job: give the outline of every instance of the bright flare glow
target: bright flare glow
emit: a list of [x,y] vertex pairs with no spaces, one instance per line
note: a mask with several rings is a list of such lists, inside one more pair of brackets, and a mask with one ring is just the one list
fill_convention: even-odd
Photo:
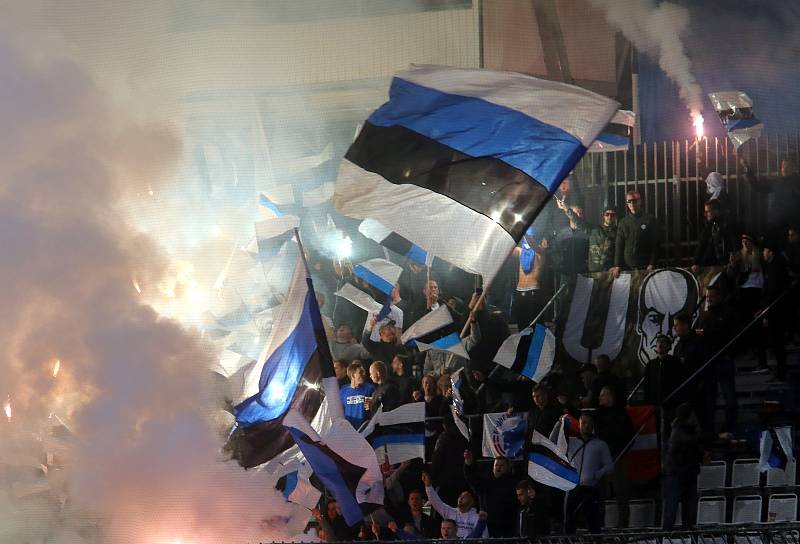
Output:
[[285,394],[285,390],[283,384],[282,384],[276,380],[272,380],[268,387],[268,398],[270,403],[277,403],[283,401]]
[[340,259],[344,259],[349,258],[352,254],[352,240],[347,236],[342,239],[338,241],[336,249],[337,257]]
[[58,376],[61,366],[61,364],[60,359],[56,359],[53,365],[52,375],[54,379]]
[[693,125],[695,129],[696,138],[699,140],[704,137],[704,119],[702,115],[698,113],[693,114]]
[[9,396],[6,401],[5,401],[3,405],[3,409],[8,421],[10,422],[13,415],[12,399]]
[[142,291],[138,282],[136,278],[132,278],[132,282],[133,286],[137,292],[137,293],[141,294],[143,292]]

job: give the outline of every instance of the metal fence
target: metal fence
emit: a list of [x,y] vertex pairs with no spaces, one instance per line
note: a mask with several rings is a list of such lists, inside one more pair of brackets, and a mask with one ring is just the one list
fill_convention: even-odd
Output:
[[690,257],[702,226],[703,203],[706,199],[704,179],[709,172],[715,171],[721,174],[726,183],[726,189],[731,201],[734,221],[748,229],[759,232],[763,226],[766,196],[755,191],[746,180],[739,158],[744,158],[757,178],[780,176],[782,162],[788,160],[797,165],[800,161],[800,133],[790,134],[766,134],[745,144],[737,151],[729,139],[716,137],[678,141],[634,144],[626,151],[587,154],[575,169],[575,175],[587,194],[587,216],[591,218],[599,217],[603,206],[608,205],[624,208],[624,195],[627,190],[635,189],[641,192],[645,202],[646,210],[660,219],[665,228],[665,242],[662,257],[671,263],[680,264]]
[[[743,525],[711,526],[690,531],[635,530],[614,532],[605,532],[595,535],[580,533],[573,535],[555,535],[527,538],[506,538],[470,539],[470,543],[481,544],[485,543],[498,544],[528,544],[532,542],[543,544],[633,544],[637,543],[648,544],[800,544],[800,522]],[[420,544],[442,542],[442,540],[414,540]],[[373,543],[394,542],[398,541],[388,541],[374,540]]]

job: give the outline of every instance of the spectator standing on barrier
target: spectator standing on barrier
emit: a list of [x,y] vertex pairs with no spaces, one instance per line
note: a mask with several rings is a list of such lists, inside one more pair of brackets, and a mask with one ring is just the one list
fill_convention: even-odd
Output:
[[546,303],[546,291],[543,284],[543,277],[544,267],[547,260],[548,242],[546,238],[536,239],[532,225],[528,230],[518,246],[514,248],[513,254],[518,257],[519,261],[516,287],[512,301],[512,313],[519,330],[526,328],[542,309]]
[[727,265],[731,254],[739,249],[736,237],[736,231],[725,216],[719,201],[711,200],[704,204],[704,211],[705,225],[699,236],[698,244],[691,269],[693,273],[697,274],[702,266],[723,266]]
[[689,405],[684,403],[678,406],[676,410],[676,417],[672,424],[672,431],[670,436],[664,469],[665,476],[663,493],[664,507],[664,517],[662,525],[664,530],[673,530],[677,513],[678,504],[681,504],[682,524],[682,530],[689,530],[695,527],[697,519],[697,505],[698,501],[697,480],[703,457],[703,451],[699,444],[699,438],[696,427],[690,422],[691,409]]
[[583,219],[582,214],[577,212],[574,206],[567,206],[563,200],[556,200],[557,205],[565,214],[570,222],[570,227],[574,225],[588,237],[588,259],[587,268],[589,272],[599,272],[606,271],[614,266],[614,259],[617,230],[617,214],[615,208],[611,206],[606,206],[603,211],[602,221],[600,225],[595,225]]
[[[431,484],[431,477],[426,473],[422,473],[422,479],[429,500],[432,506],[444,520],[452,520],[456,526],[456,533],[459,538],[467,538],[472,532],[479,520],[479,516],[474,506],[475,501],[472,493],[468,491],[464,491],[458,496],[457,503],[457,507],[453,507],[443,502]],[[483,537],[489,537],[485,529],[481,532]]]
[[550,535],[550,520],[544,504],[538,499],[535,489],[528,480],[521,480],[516,484],[515,489],[516,497],[518,505],[516,512],[516,519],[513,536],[518,537],[525,537],[529,538],[533,537]]
[[655,268],[661,239],[661,228],[656,217],[642,210],[642,197],[638,191],[633,190],[626,192],[626,200],[628,212],[619,222],[615,244],[614,268],[610,269],[616,278],[622,269],[645,269],[649,272]]
[[785,333],[790,311],[789,303],[791,299],[789,293],[779,299],[790,286],[790,280],[787,262],[783,255],[777,251],[776,245],[770,242],[765,242],[762,246],[764,265],[764,288],[762,289],[761,308],[760,312],[764,311],[772,304],[769,312],[761,319],[763,327],[759,334],[758,357],[760,369],[767,369],[767,347],[771,348],[775,356],[777,366],[773,381],[785,382],[787,364],[785,346]]
[[736,321],[734,312],[719,286],[712,285],[706,288],[706,310],[701,313],[696,330],[702,341],[707,360],[712,357],[718,356],[711,365],[715,365],[713,371],[714,384],[713,393],[705,397],[705,409],[697,414],[702,426],[705,421],[704,432],[708,429],[713,433],[714,415],[716,410],[717,384],[725,402],[725,423],[726,429],[731,430],[736,426],[737,406],[735,387],[735,365],[731,352],[731,347],[726,345],[732,340],[736,331]]
[[633,437],[635,432],[631,419],[626,410],[624,402],[617,400],[611,387],[605,386],[600,390],[598,407],[596,411],[597,436],[607,444],[611,455],[614,460],[618,460],[614,466],[611,483],[618,510],[618,527],[627,528],[629,520],[629,508],[630,486],[625,474],[625,467],[620,456]]
[[564,521],[565,534],[574,534],[576,527],[576,517],[581,511],[584,515],[588,531],[592,534],[600,533],[603,519],[602,502],[602,487],[603,479],[612,473],[614,468],[613,461],[607,444],[602,440],[594,436],[594,415],[589,412],[583,412],[580,417],[580,440],[570,441],[568,456],[571,465],[577,470],[580,480],[578,485],[567,493],[565,504]]
[[509,537],[514,536],[514,514],[516,506],[516,483],[511,475],[511,463],[509,459],[503,458],[495,458],[490,474],[480,474],[474,464],[474,458],[471,450],[465,450],[463,454],[464,460],[464,474],[467,482],[478,497],[480,506],[490,515],[487,522],[489,533],[494,537]]
[[352,424],[355,429],[359,429],[361,425],[367,418],[365,403],[366,398],[372,396],[375,390],[373,385],[365,382],[365,370],[363,366],[360,362],[353,362],[348,366],[347,373],[351,383],[340,390],[340,395],[344,413],[346,419]]

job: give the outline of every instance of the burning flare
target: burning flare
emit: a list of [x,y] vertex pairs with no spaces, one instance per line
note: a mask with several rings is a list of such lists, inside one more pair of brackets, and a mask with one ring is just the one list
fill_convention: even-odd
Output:
[[3,404],[3,409],[8,421],[10,422],[13,415],[13,410],[11,397],[10,399],[10,395],[5,402]]
[[692,114],[693,120],[693,124],[695,131],[696,139],[699,140],[704,137],[704,119],[702,115],[698,113]]
[[54,379],[58,376],[61,366],[61,364],[60,359],[56,359],[53,365],[52,375]]
[[141,294],[142,292],[139,284],[136,278],[134,277],[133,276],[132,281],[133,286],[137,292],[137,293]]

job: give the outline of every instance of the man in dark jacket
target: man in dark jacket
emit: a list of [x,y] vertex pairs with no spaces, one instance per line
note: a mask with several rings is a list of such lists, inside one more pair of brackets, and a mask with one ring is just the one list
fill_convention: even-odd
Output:
[[660,335],[656,342],[656,349],[657,357],[649,362],[645,368],[645,373],[643,385],[645,403],[659,407],[662,413],[660,420],[662,422],[665,438],[669,431],[668,427],[674,418],[675,408],[686,394],[685,388],[676,393],[677,388],[682,384],[687,376],[678,359],[669,353],[671,346],[671,338],[665,335]]
[[617,223],[616,210],[610,206],[605,207],[601,225],[595,225],[587,221],[572,208],[567,206],[563,201],[556,200],[557,205],[565,214],[570,221],[570,225],[574,225],[587,236],[589,241],[588,254],[588,272],[595,272],[607,271],[614,266],[615,247],[617,231]]
[[665,477],[664,482],[664,516],[662,525],[664,530],[670,530],[674,528],[678,504],[681,503],[682,523],[682,530],[691,530],[696,525],[698,496],[697,491],[697,479],[703,457],[703,452],[699,444],[699,438],[695,426],[689,422],[691,407],[685,403],[678,406],[676,410],[676,417],[673,423],[664,468]]
[[723,266],[728,264],[730,254],[739,250],[737,235],[738,230],[733,227],[724,216],[718,200],[710,200],[704,204],[704,215],[706,223],[700,234],[693,264],[691,268],[693,273],[697,274],[702,266]]
[[444,430],[438,438],[432,455],[431,466],[431,474],[434,476],[440,498],[448,504],[455,504],[460,493],[469,488],[463,474],[463,451],[467,448],[468,443],[456,426],[451,412],[448,410],[444,415],[442,422]]
[[785,331],[791,309],[789,303],[791,299],[788,293],[781,298],[781,295],[790,287],[790,280],[788,264],[783,254],[779,253],[775,244],[770,241],[765,241],[762,245],[762,249],[764,261],[764,286],[762,290],[761,305],[762,311],[772,305],[769,311],[762,319],[763,328],[763,334],[759,335],[760,340],[758,350],[759,369],[763,370],[767,369],[767,346],[773,350],[777,365],[774,381],[784,382],[786,378],[786,370]]
[[646,269],[651,272],[655,267],[661,240],[661,227],[656,217],[643,210],[641,196],[636,190],[626,192],[626,202],[629,213],[619,221],[615,245],[614,266],[611,270],[617,277],[622,269]]
[[417,534],[422,538],[437,539],[440,533],[440,524],[430,516],[424,513],[422,509],[425,501],[422,491],[418,490],[413,490],[409,493],[408,500],[408,510],[402,518],[403,523],[411,523],[414,527]]
[[[701,337],[691,328],[692,318],[688,313],[683,312],[673,316],[673,331],[675,335],[675,342],[673,346],[673,354],[678,360],[686,376],[690,376],[706,362],[708,357]],[[707,398],[716,398],[716,378],[715,367],[713,363],[706,366],[686,387],[686,395],[695,412],[702,431],[707,435],[713,434],[713,408],[709,409]]]
[[528,480],[522,480],[516,484],[515,489],[518,506],[513,536],[518,537],[532,537],[549,535],[550,531],[550,521],[546,510],[546,506],[541,500],[537,500],[537,496],[534,488]]
[[371,380],[375,385],[375,389],[371,397],[365,398],[365,409],[374,415],[381,406],[384,412],[393,410],[401,404],[399,392],[397,386],[392,382],[388,380],[388,373],[386,365],[381,361],[376,361],[370,365],[369,372]]
[[544,384],[538,384],[533,387],[532,392],[533,406],[527,416],[527,424],[528,434],[526,443],[530,444],[530,438],[534,430],[546,437],[549,437],[552,430],[559,418],[563,412],[553,401],[550,390]]
[[488,521],[489,534],[493,537],[514,537],[514,515],[516,508],[516,482],[511,476],[511,462],[505,458],[495,458],[491,474],[479,473],[474,465],[474,458],[470,450],[464,450],[464,474],[468,483],[478,496],[481,508],[489,514]]

